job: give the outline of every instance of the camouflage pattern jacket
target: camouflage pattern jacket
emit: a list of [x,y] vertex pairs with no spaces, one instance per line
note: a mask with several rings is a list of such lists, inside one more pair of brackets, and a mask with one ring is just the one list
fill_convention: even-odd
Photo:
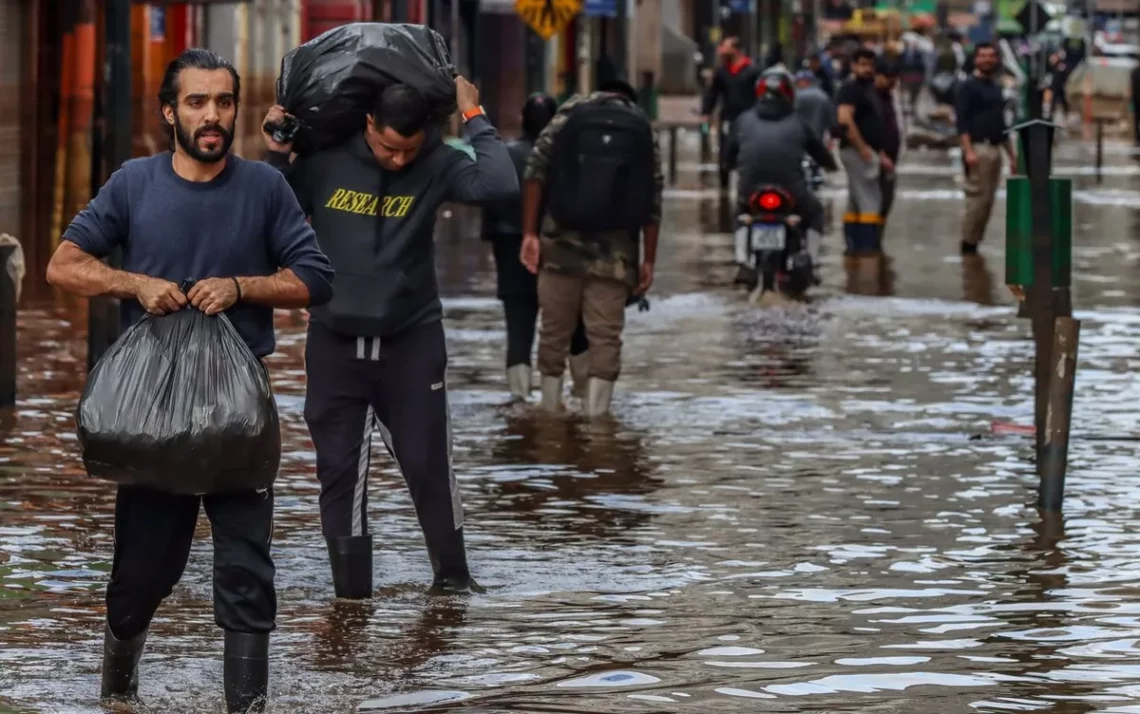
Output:
[[[544,270],[621,281],[635,287],[638,280],[640,235],[623,232],[594,234],[589,235],[561,228],[548,216],[544,216],[542,228],[542,266]],[[545,184],[558,135],[575,107],[597,102],[623,102],[635,108],[637,106],[621,95],[602,92],[596,92],[586,95],[576,95],[565,102],[538,138],[528,159],[523,180],[536,180]],[[660,147],[655,135],[654,140],[654,204],[650,223],[660,223],[664,178],[661,167]]]

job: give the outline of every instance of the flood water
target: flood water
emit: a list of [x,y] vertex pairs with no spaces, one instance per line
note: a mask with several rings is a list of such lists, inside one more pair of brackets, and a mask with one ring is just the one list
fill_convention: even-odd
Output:
[[[904,163],[883,275],[848,274],[835,228],[825,246],[825,284],[807,308],[760,311],[730,289],[731,238],[718,230],[716,193],[700,188],[695,155],[682,156],[678,186],[671,189],[651,311],[629,311],[624,365],[611,424],[542,416],[505,400],[502,321],[488,248],[460,212],[445,223],[439,240],[448,332],[456,465],[466,505],[471,561],[486,594],[436,599],[423,594],[431,573],[405,488],[377,440],[370,494],[379,592],[371,603],[334,602],[318,517],[314,457],[304,424],[301,319],[280,314],[280,350],[271,362],[288,447],[278,485],[276,535],[281,624],[272,642],[272,711],[320,714],[360,711],[585,712],[1140,712],[1140,467],[1136,427],[1140,326],[1140,171],[1123,146],[1111,146],[1103,185],[1092,178],[1090,145],[1073,142],[1058,149],[1056,171],[1076,176],[1074,302],[1083,323],[1065,518],[1043,521],[1037,510],[1029,439],[992,433],[992,422],[1032,422],[1029,324],[1018,319],[1003,279],[1004,216],[999,205],[981,256],[964,263],[957,253],[962,200],[952,159],[942,154],[911,154]],[[83,323],[66,307],[38,305],[20,314],[20,406],[3,420],[0,453],[0,712],[97,712],[103,597],[112,549],[112,488],[83,475],[71,416],[82,385]],[[221,712],[221,638],[210,609],[210,543],[204,520],[186,575],[155,621],[140,669],[145,712]],[[844,195],[835,176],[825,196],[839,218]]]

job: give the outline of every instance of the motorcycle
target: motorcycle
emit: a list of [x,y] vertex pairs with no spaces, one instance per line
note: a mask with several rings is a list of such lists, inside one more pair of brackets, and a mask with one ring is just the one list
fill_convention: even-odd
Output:
[[800,216],[795,213],[795,202],[790,193],[781,187],[763,184],[748,198],[747,211],[737,217],[737,242],[745,247],[755,268],[748,289],[760,288],[761,292],[778,291],[790,297],[802,296],[815,281],[812,260],[807,247],[806,235]]

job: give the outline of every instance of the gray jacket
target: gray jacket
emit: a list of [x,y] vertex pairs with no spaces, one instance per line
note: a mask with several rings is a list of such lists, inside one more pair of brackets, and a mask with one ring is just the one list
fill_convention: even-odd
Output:
[[734,123],[728,151],[729,166],[735,166],[739,172],[738,195],[745,198],[763,184],[775,185],[786,189],[801,202],[808,192],[802,164],[805,153],[811,156],[824,170],[833,171],[837,169],[836,161],[814,132],[799,115],[789,110],[781,116],[779,112],[766,111],[762,106],[739,116]]
[[443,143],[437,131],[430,135],[415,160],[400,172],[381,169],[361,133],[340,145],[300,158],[290,165],[287,156],[270,153],[269,162],[284,172],[305,212],[309,215],[320,246],[336,270],[331,302],[311,310],[312,318],[333,331],[350,336],[387,337],[443,318],[435,270],[434,233],[437,211],[444,202],[481,203],[517,198],[520,186],[512,160],[493,126],[483,117],[473,118],[466,126],[477,159]]

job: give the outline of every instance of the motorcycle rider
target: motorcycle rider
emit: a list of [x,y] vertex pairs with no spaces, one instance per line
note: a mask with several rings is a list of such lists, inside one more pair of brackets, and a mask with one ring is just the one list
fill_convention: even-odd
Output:
[[[823,206],[808,187],[801,162],[805,153],[829,173],[839,169],[836,161],[814,130],[795,111],[795,90],[791,75],[783,69],[771,69],[763,73],[756,87],[757,102],[754,108],[740,115],[733,126],[728,154],[729,166],[739,169],[738,196],[741,212],[747,212],[748,199],[758,187],[765,184],[780,186],[794,198],[796,213],[811,232],[822,233],[825,219]],[[756,277],[746,236],[737,235],[734,255],[739,268],[735,284],[755,285]],[[814,250],[809,246],[814,264],[818,261]]]

